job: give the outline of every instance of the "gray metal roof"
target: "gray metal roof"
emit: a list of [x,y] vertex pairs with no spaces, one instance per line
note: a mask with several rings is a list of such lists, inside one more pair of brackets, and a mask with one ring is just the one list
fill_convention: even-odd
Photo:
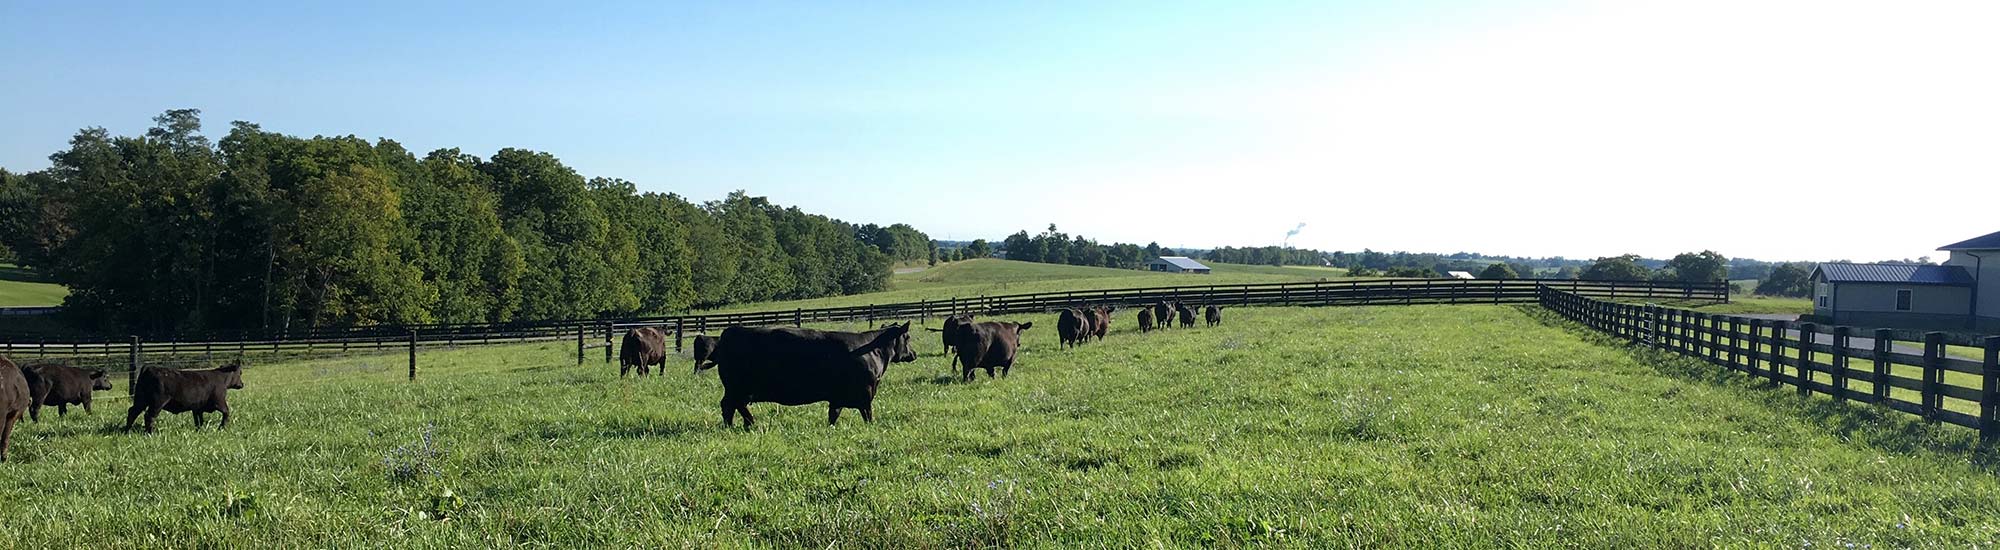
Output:
[[2000,249],[2000,232],[1996,232],[1945,246],[1938,249],[1942,251],[1963,250],[1991,250]]
[[1873,264],[1823,263],[1816,266],[1813,276],[1834,283],[1887,283],[1921,285],[1971,286],[1974,280],[1965,269],[1959,266],[1922,265],[1914,264]]
[[1201,269],[1206,270],[1211,268],[1188,257],[1176,256],[1162,256],[1157,259],[1184,269]]

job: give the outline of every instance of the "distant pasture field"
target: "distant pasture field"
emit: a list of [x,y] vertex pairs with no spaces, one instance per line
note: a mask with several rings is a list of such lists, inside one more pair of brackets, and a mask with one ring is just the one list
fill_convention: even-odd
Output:
[[0,307],[20,307],[59,306],[68,294],[68,289],[61,285],[50,282],[29,270],[10,264],[0,264]]
[[0,471],[0,539],[21,547],[401,547],[536,546],[844,548],[1081,547],[1841,547],[1968,547],[2000,539],[2000,483],[1991,452],[1972,450],[1972,433],[1768,387],[1706,365],[1618,346],[1528,305],[1232,309],[1224,326],[1139,334],[1124,314],[1104,342],[1060,351],[1049,315],[1010,317],[1037,322],[1011,378],[955,383],[934,334],[917,334],[918,362],[893,365],[869,425],[851,413],[829,428],[824,407],[757,404],[755,431],[720,427],[717,378],[677,359],[662,376],[625,380],[596,356],[579,368],[567,343],[425,352],[418,381],[405,383],[401,354],[252,366],[231,399],[237,414],[229,430],[194,430],[187,415],[163,416],[158,435],[121,433],[124,382],[101,399],[97,413],[22,425],[11,462]]
[[735,305],[714,310],[725,312],[859,306],[996,295],[1174,286],[1301,282],[1341,278],[1345,272],[1337,269],[1301,266],[1255,266],[1231,264],[1210,264],[1215,273],[1204,275],[1037,263],[987,258],[948,263],[917,272],[893,274],[888,290],[872,293],[802,300]]

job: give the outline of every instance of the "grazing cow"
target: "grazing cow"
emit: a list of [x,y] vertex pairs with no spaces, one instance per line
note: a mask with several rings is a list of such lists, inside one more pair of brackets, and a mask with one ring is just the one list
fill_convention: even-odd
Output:
[[1148,333],[1154,329],[1154,314],[1152,308],[1143,307],[1139,309],[1138,318],[1138,323],[1143,333]]
[[638,376],[643,377],[648,375],[650,365],[658,365],[665,371],[667,353],[664,331],[654,327],[640,327],[629,331],[624,335],[620,351],[620,373],[621,379],[636,367]]
[[31,401],[27,379],[22,369],[6,358],[0,356],[0,462],[5,462],[11,438],[11,432],[20,419],[27,414]]
[[1085,315],[1074,309],[1065,308],[1060,310],[1057,327],[1059,339],[1063,347],[1073,347],[1081,343],[1086,334],[1088,327]]
[[1158,328],[1163,329],[1170,328],[1173,321],[1173,311],[1166,301],[1158,301],[1153,306],[1154,317]]
[[1111,306],[1101,306],[1088,311],[1093,314],[1092,323],[1092,334],[1099,342],[1107,335],[1111,319],[1111,314],[1115,311],[1115,307]]
[[29,415],[32,420],[39,422],[39,409],[43,406],[56,406],[60,416],[66,416],[67,405],[80,404],[87,413],[92,412],[92,392],[113,389],[104,369],[90,370],[56,364],[45,364],[23,367],[24,374],[29,381],[30,404]]
[[[719,337],[706,335],[695,335],[693,339],[693,358],[696,373],[713,366],[713,359],[720,342]],[[661,368],[663,373],[665,369]]]
[[994,377],[994,368],[1000,368],[1000,377],[1007,377],[1018,351],[1020,333],[1032,327],[1032,323],[992,322],[981,322],[965,325],[956,348],[962,366],[964,381],[974,381],[975,369],[984,369],[990,379]]
[[1185,304],[1176,301],[1174,304],[1175,311],[1180,323],[1183,328],[1192,328],[1195,324],[1195,319],[1194,308]]
[[162,410],[171,413],[193,412],[195,427],[200,428],[204,422],[204,412],[218,412],[222,415],[218,429],[225,429],[232,415],[226,400],[227,390],[244,388],[241,376],[242,364],[239,360],[214,369],[204,370],[177,370],[158,368],[147,368],[141,372],[133,388],[133,403],[128,411],[126,430],[130,430],[141,412],[145,412],[145,430],[149,433],[155,432],[155,419]]
[[725,425],[733,424],[733,416],[740,411],[746,431],[755,421],[746,405],[767,401],[790,406],[828,402],[828,425],[836,424],[841,408],[858,408],[864,420],[872,423],[872,403],[881,380],[891,363],[910,362],[916,359],[909,346],[909,323],[889,325],[869,332],[854,333],[783,327],[727,327],[720,339],[729,345],[716,348],[713,358],[725,391],[719,405]]
[[1219,326],[1222,322],[1222,307],[1214,305],[1209,305],[1205,307],[1204,315],[1205,313],[1206,326],[1211,327]]
[[939,329],[926,328],[927,330],[941,333],[941,340],[943,344],[943,353],[951,358],[952,367],[957,366],[958,358],[954,352],[959,332],[961,328],[974,322],[975,316],[970,313],[947,316],[943,323],[943,328]]

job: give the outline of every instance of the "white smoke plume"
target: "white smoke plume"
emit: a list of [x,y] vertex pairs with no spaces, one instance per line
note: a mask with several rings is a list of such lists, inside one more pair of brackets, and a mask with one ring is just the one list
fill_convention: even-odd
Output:
[[1295,227],[1287,232],[1283,241],[1285,246],[1289,246],[1289,239],[1298,234],[1306,227],[1306,223],[1301,222]]

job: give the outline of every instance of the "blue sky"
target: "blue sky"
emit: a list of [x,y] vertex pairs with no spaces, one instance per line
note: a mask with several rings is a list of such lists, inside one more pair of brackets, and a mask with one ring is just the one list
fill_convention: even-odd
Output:
[[0,3],[0,167],[32,171],[82,126],[137,134],[163,109],[200,107],[212,135],[243,119],[286,133],[389,137],[418,152],[449,146],[484,156],[506,146],[550,151],[581,172],[707,201],[736,188],[855,222],[909,222],[939,238],[994,237],[1053,224],[1094,238],[1191,246],[1276,244],[1297,222],[1308,224],[1293,244],[1330,249],[1399,249],[1586,257],[1631,252],[1657,256],[1710,247],[1734,256],[1786,259],[1914,257],[1945,243],[2000,229],[1990,216],[2000,180],[2000,84],[1988,73],[2000,21],[1989,2],[1936,2],[1885,8],[1862,2],[1523,2],[909,3],[604,3],[578,7],[530,3]]

